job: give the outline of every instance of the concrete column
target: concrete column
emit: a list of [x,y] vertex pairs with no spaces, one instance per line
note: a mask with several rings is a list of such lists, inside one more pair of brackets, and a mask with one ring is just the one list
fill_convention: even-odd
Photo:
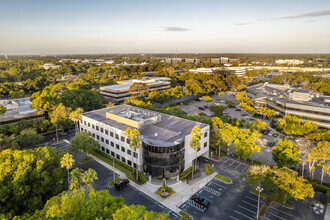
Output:
[[150,174],[149,177],[149,182],[151,182],[152,178]]

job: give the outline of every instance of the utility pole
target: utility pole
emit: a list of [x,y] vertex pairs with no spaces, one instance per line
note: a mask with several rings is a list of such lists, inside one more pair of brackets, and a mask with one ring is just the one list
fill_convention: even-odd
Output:
[[113,169],[114,167],[113,176],[113,180],[115,184],[115,165],[114,161],[115,161],[113,156]]

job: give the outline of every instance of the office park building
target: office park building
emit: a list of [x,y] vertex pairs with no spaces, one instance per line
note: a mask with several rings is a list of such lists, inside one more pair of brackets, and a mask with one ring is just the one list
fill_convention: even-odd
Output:
[[330,129],[330,97],[317,93],[313,93],[313,91],[299,88],[294,88],[288,85],[265,83],[261,83],[249,87],[246,89],[248,98],[249,97],[252,99],[256,108],[260,108],[262,106],[266,106],[274,109],[283,115],[288,115],[286,114],[294,115],[300,117],[302,122],[309,121],[317,124],[321,127]]
[[[178,178],[180,173],[192,166],[192,161],[197,157],[202,156],[209,157],[209,125],[164,114],[124,104],[84,113],[82,113],[80,124],[81,131],[89,131],[100,144],[100,150],[124,163],[135,167],[149,175],[149,181],[151,178]],[[125,135],[125,130],[129,127],[136,129],[140,132],[141,145],[139,149],[134,150],[130,148],[130,141]],[[202,133],[201,144],[199,148],[195,150],[190,147],[191,132],[194,126],[200,127]]]

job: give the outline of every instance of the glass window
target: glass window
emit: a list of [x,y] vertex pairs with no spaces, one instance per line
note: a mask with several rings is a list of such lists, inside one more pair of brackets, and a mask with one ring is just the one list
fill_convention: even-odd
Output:
[[102,136],[101,138],[101,142],[104,142],[104,138]]
[[121,141],[124,142],[125,142],[125,139],[122,135],[121,137]]
[[129,149],[127,149],[127,154],[130,155],[131,155],[131,150]]
[[107,132],[109,131],[105,129],[105,134],[108,135],[109,133]]
[[99,135],[97,135],[96,138],[98,141],[100,139]]
[[123,147],[121,147],[121,151],[124,152],[125,152],[125,148]]
[[110,153],[109,149],[106,149],[106,153],[109,154]]
[[115,153],[111,151],[111,156],[113,156],[114,158],[115,154]]
[[110,132],[110,136],[113,137],[114,135],[114,133],[112,132]]
[[103,153],[105,150],[105,148],[103,146],[102,149]]
[[86,125],[86,121],[84,121],[84,125]]
[[116,145],[116,149],[119,149],[119,145],[117,143]]
[[205,132],[204,135],[204,137],[207,137],[207,132]]
[[100,128],[101,133],[105,132],[104,131],[104,129],[102,128]]
[[134,164],[134,168],[137,168],[137,164],[135,162]]
[[93,138],[95,138],[95,134],[94,133],[92,134]]
[[120,155],[116,154],[116,157],[119,161],[120,159]]
[[117,134],[115,134],[115,138],[119,140],[119,135]]
[[96,130],[99,131],[99,127],[97,126],[96,125]]
[[127,138],[126,140],[127,144],[130,144],[130,140]]
[[135,158],[138,158],[138,155],[135,151],[134,154],[133,154]]
[[93,123],[92,125],[92,129],[95,129],[95,127]]
[[123,156],[122,158],[122,162],[124,162],[125,164],[126,160]]
[[130,160],[127,160],[127,164],[131,166],[132,164]]
[[114,142],[111,141],[111,146],[114,147]]
[[109,140],[107,139],[106,139],[106,144],[110,145],[109,144]]
[[208,147],[207,146],[207,142],[204,143],[204,148]]
[[88,121],[88,127],[90,127],[90,123]]

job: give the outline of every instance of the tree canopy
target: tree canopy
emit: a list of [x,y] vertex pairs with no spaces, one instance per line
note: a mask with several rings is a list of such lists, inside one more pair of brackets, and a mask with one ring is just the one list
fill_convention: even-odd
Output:
[[74,151],[78,153],[83,153],[85,154],[90,152],[94,149],[99,148],[100,144],[96,141],[90,133],[85,131],[83,131],[76,133],[76,134],[70,141],[70,145],[69,145],[72,149]]
[[292,141],[285,139],[280,139],[278,142],[277,146],[273,147],[273,149],[272,153],[274,161],[276,162],[279,167],[288,166],[296,166],[298,165],[300,161],[298,149],[293,145]]

